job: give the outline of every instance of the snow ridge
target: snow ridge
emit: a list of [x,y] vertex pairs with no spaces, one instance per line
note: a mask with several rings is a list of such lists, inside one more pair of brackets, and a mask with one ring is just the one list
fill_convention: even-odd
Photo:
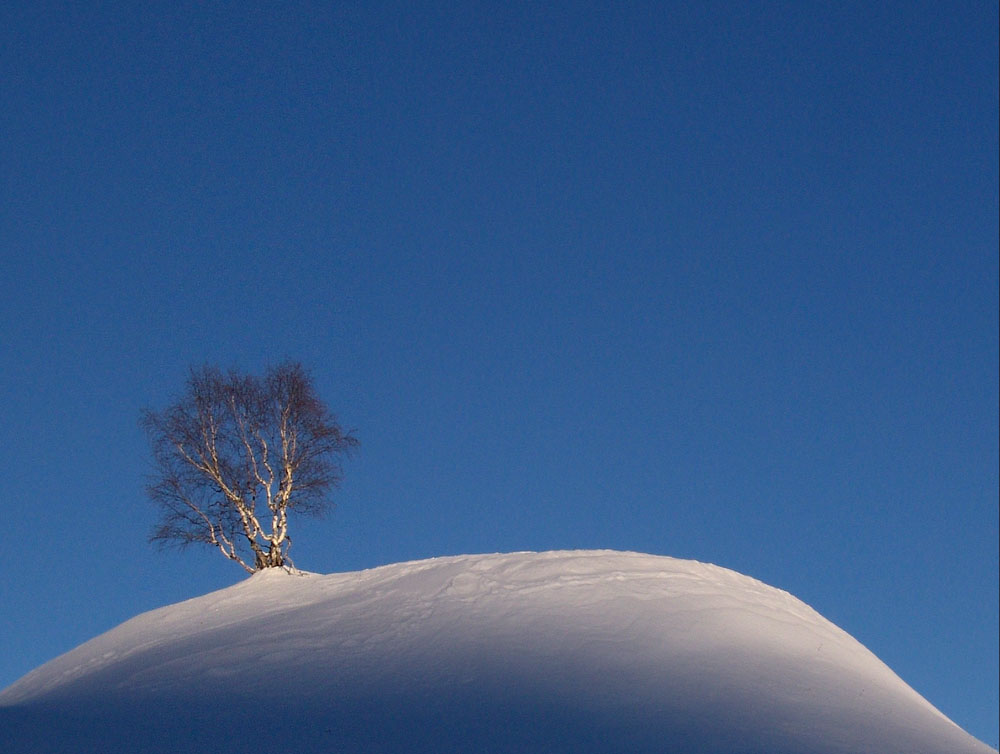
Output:
[[141,734],[147,751],[216,751],[221,723],[280,737],[285,751],[408,752],[639,752],[844,754],[863,751],[956,754],[993,751],[955,726],[857,641],[790,594],[719,566],[659,556],[613,551],[561,551],[443,557],[330,576],[265,570],[232,587],[142,614],[33,671],[0,693],[0,742],[8,751],[55,752],[71,741],[73,751],[126,751]]

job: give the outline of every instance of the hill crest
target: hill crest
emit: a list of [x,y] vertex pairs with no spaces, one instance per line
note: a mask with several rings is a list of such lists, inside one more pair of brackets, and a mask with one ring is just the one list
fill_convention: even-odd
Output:
[[0,694],[0,716],[20,731],[72,709],[76,734],[115,751],[115,730],[98,722],[113,719],[121,729],[143,728],[172,741],[186,740],[191,751],[209,750],[213,719],[250,720],[264,710],[293,750],[338,746],[347,751],[524,751],[659,751],[839,754],[864,750],[934,754],[993,751],[961,731],[858,642],[794,596],[731,570],[695,561],[616,551],[556,551],[442,557],[331,575],[263,571],[229,588],[142,614],[33,671]]

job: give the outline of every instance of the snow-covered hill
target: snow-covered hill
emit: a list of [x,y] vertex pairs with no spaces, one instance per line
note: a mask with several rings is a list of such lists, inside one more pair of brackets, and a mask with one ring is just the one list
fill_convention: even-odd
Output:
[[571,551],[439,558],[329,576],[266,571],[230,588],[141,615],[33,671],[0,694],[0,747],[6,752],[216,752],[266,750],[289,752],[683,752],[687,754],[787,753],[970,754],[993,751],[951,723],[857,641],[789,594],[721,567],[664,557],[607,551]]

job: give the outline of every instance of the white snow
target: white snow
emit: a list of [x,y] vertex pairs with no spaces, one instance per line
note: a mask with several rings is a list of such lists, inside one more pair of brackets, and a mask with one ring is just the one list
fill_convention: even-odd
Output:
[[140,615],[31,672],[0,694],[0,747],[17,752],[219,751],[273,746],[287,752],[684,752],[688,754],[789,753],[969,754],[994,751],[955,726],[857,641],[791,595],[725,568],[672,558],[610,551],[567,551],[448,557],[325,576],[268,570],[230,588]]

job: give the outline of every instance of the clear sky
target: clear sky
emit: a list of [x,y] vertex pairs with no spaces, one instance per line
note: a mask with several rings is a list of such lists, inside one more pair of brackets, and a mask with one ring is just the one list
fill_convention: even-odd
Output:
[[992,746],[998,743],[998,23],[996,2],[398,3],[30,2],[0,7],[0,439],[5,493],[0,500],[0,686],[136,613],[234,583],[244,572],[212,551],[158,552],[145,541],[157,515],[143,495],[150,454],[137,420],[142,407],[161,408],[182,389],[189,365],[207,362],[254,371],[289,357],[310,366],[322,397],[362,441],[331,517],[294,523],[296,565],[322,573],[445,554],[572,548],[621,548],[714,562],[790,591],[859,639],[949,717]]

